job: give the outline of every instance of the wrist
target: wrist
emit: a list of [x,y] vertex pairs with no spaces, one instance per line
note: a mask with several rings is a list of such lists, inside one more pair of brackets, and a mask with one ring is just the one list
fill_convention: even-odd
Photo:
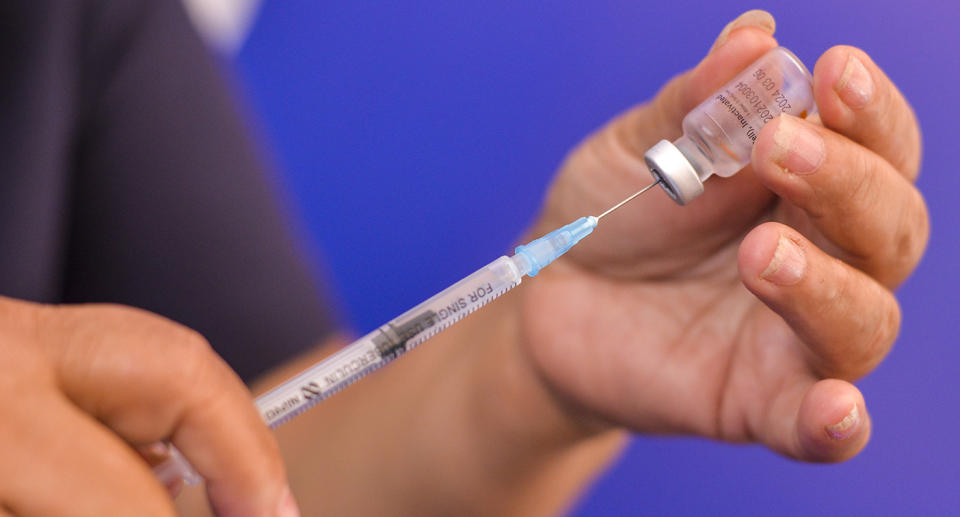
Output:
[[469,393],[468,403],[474,410],[477,428],[503,442],[510,443],[527,452],[547,454],[571,447],[615,429],[613,425],[596,417],[555,390],[541,373],[523,340],[522,321],[522,306],[525,286],[520,286],[513,292],[499,299],[463,329],[463,336],[456,339],[471,351],[467,369]]
[[470,351],[464,370],[466,380],[465,403],[471,410],[465,412],[469,419],[464,432],[472,434],[471,442],[491,488],[498,487],[503,495],[501,513],[519,515],[556,513],[571,503],[571,498],[621,451],[627,438],[626,432],[590,417],[587,411],[576,408],[557,393],[540,373],[522,340],[522,321],[523,285],[508,296],[504,296],[462,329],[464,334],[456,338],[458,345]]

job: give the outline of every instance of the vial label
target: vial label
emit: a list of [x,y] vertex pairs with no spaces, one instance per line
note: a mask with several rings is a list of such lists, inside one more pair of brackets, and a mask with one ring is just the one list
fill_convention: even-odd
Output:
[[683,122],[684,136],[675,143],[697,171],[702,181],[713,174],[726,177],[733,175],[749,163],[751,150],[763,126],[782,113],[805,117],[814,107],[811,76],[801,62],[788,50],[778,47],[768,52],[687,115]]
[[[739,95],[740,106],[754,113],[754,121],[762,127],[776,116],[783,112],[791,113],[792,105],[787,95],[763,67],[759,67],[752,73],[754,84],[738,81],[733,90]],[[727,97],[721,93],[717,95],[716,100],[728,108],[737,119],[748,138],[755,143],[759,129],[750,123],[749,119],[740,114]],[[807,114],[805,109],[797,115],[804,119]]]

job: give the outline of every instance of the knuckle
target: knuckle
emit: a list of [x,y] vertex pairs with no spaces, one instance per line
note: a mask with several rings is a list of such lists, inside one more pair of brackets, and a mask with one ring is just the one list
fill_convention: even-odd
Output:
[[[172,387],[177,397],[184,401],[185,407],[202,408],[210,408],[218,405],[232,412],[239,407],[249,410],[255,421],[259,421],[253,405],[249,403],[249,393],[240,379],[216,353],[208,342],[200,333],[185,327],[180,327],[180,336],[175,340],[177,377],[181,380]],[[237,405],[242,400],[243,404]]]
[[854,380],[862,377],[874,369],[888,353],[899,332],[901,315],[899,305],[892,293],[855,270],[845,266],[838,259],[834,259],[838,267],[829,287],[822,293],[823,310],[838,314],[844,314],[842,321],[835,330],[827,330],[819,344],[814,344],[816,370],[822,377]]
[[911,271],[925,251],[929,238],[929,218],[925,201],[918,190],[911,188],[908,194],[909,199],[907,203],[906,216],[901,218],[901,223],[895,234],[893,250],[896,256],[902,260],[907,271]]
[[215,355],[209,341],[200,333],[190,328],[168,320],[162,322],[166,328],[164,340],[166,341],[165,345],[172,348],[172,352],[176,355],[178,360],[185,361],[190,365],[200,368],[208,368]]
[[209,378],[212,367],[216,366],[214,360],[215,356],[209,343],[200,333],[188,328],[178,326],[170,338],[169,343],[173,357],[177,364],[182,376],[192,382],[205,380]]
[[211,346],[205,337],[195,330],[185,327],[177,326],[173,341],[185,357],[193,357],[200,361],[208,361],[212,354],[212,350]]
[[870,211],[880,208],[878,195],[880,191],[877,187],[878,168],[876,163],[868,157],[866,152],[856,152],[860,149],[848,153],[847,159],[848,165],[846,169],[845,179],[843,187],[836,193],[846,198],[846,202],[837,203],[841,207],[846,207],[850,210],[861,212],[865,210]]
[[[140,376],[139,380],[154,387],[163,386],[164,392],[174,396],[184,397],[191,395],[195,386],[211,384],[205,381],[215,367],[215,355],[209,343],[200,333],[162,316],[137,308],[120,305],[99,305],[90,309],[97,311],[95,315],[88,314],[77,316],[83,318],[82,324],[97,323],[100,328],[104,325],[110,326],[115,337],[123,337],[110,341],[118,346],[133,339],[142,346],[133,348],[124,346],[122,350],[110,350],[115,354],[124,354],[129,358],[137,359],[129,366],[129,373]],[[168,382],[174,376],[186,382]]]
[[877,365],[884,358],[899,334],[901,319],[901,312],[899,304],[893,295],[888,293],[885,297],[884,307],[877,322],[873,333],[866,341],[863,348],[865,353],[864,363],[869,365],[868,371]]
[[[853,148],[846,149],[833,151],[835,155],[831,160],[833,169],[825,181],[816,183],[803,207],[810,217],[838,233],[836,237],[859,258],[870,251],[873,243],[868,241],[872,233],[863,231],[865,225],[871,224],[878,210],[882,210],[881,190],[878,186],[877,164],[865,153]],[[844,220],[844,225],[835,223]]]
[[883,284],[890,287],[895,287],[904,281],[916,267],[924,253],[929,239],[929,221],[926,204],[918,190],[909,188],[908,198],[902,210],[896,212],[898,216],[893,229],[889,231],[889,237],[885,240],[886,246],[882,246],[884,259],[877,267],[876,277]]
[[890,292],[882,296],[883,301],[871,329],[865,329],[862,340],[857,347],[857,353],[852,355],[848,370],[852,373],[851,377],[855,379],[863,377],[879,365],[889,352],[899,333],[901,314],[899,304],[894,296]]

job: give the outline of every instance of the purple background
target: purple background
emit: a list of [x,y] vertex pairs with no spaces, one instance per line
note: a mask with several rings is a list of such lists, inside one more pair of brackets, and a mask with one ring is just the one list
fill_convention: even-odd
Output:
[[[277,158],[297,216],[342,305],[347,323],[362,333],[505,252],[534,217],[545,188],[564,153],[591,130],[630,105],[649,99],[665,80],[700,60],[725,22],[756,4],[743,2],[523,1],[448,2],[350,0],[345,2],[267,1],[249,41],[236,60],[238,74]],[[875,422],[874,440],[860,457],[839,466],[806,465],[784,459],[755,446],[734,446],[687,438],[636,437],[624,457],[587,492],[571,513],[579,516],[622,514],[939,514],[960,512],[960,449],[955,443],[960,399],[953,380],[958,374],[957,320],[958,200],[957,145],[960,7],[953,1],[898,2],[816,0],[765,5],[779,19],[778,38],[811,66],[822,51],[837,43],[857,45],[871,54],[914,104],[924,132],[925,153],[920,185],[930,204],[933,233],[928,253],[916,274],[899,292],[904,314],[902,334],[890,357],[860,384]]]

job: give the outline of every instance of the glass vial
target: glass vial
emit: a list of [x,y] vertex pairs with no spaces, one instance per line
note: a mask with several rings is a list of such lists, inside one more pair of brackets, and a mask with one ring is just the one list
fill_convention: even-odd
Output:
[[658,180],[671,198],[681,205],[687,204],[704,192],[703,182],[713,174],[728,178],[749,164],[752,148],[761,129],[778,115],[784,113],[804,118],[815,109],[812,86],[812,76],[800,60],[790,51],[778,46],[766,53],[689,113],[682,122],[683,136],[673,142],[662,140],[645,153],[645,160],[654,178]]

